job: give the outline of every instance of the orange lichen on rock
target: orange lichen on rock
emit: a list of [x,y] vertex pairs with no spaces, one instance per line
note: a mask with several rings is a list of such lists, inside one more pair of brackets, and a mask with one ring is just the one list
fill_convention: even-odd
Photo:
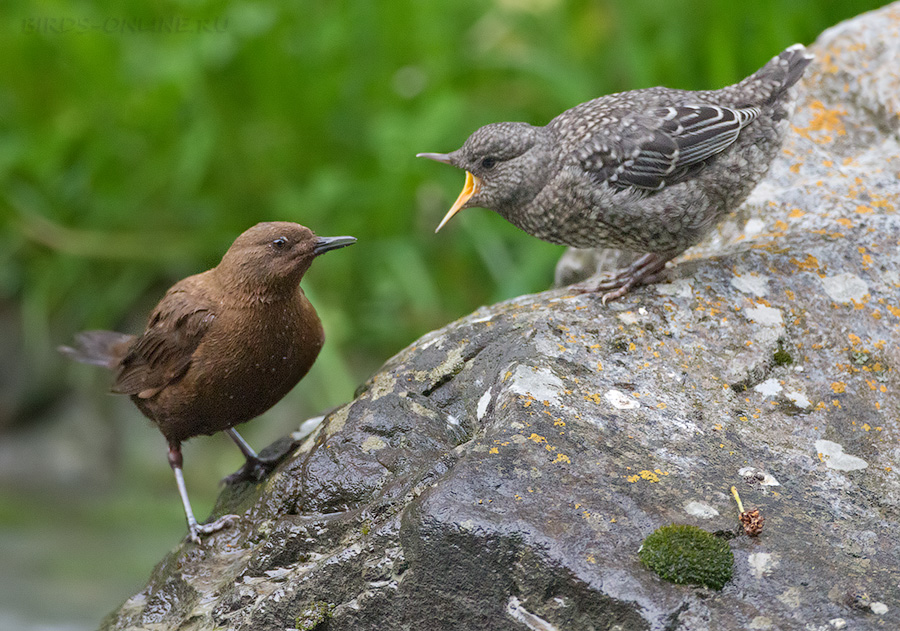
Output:
[[807,254],[806,258],[802,262],[796,258],[791,258],[790,261],[796,265],[800,270],[807,271],[815,271],[819,269],[819,263],[817,259],[812,254]]
[[[829,109],[820,100],[813,100],[809,107],[813,112],[813,116],[807,127],[793,127],[794,131],[803,137],[819,143],[831,142],[834,135],[841,136],[846,135],[846,131],[842,117],[846,115],[847,111],[841,108]],[[816,133],[816,138],[811,137],[811,133]]]

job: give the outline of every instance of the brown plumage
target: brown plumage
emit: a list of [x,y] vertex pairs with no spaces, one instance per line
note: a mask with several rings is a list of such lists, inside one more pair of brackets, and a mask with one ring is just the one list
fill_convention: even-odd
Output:
[[230,523],[231,515],[210,524],[197,525],[183,483],[181,442],[194,436],[226,431],[248,460],[244,467],[227,481],[261,477],[275,465],[258,457],[233,428],[259,415],[281,400],[311,368],[325,340],[321,321],[298,283],[319,254],[355,243],[354,237],[318,237],[306,227],[288,222],[259,223],[238,237],[215,268],[177,282],[165,295],[151,315],[146,329],[139,337],[108,331],[91,331],[78,334],[75,347],[60,347],[60,351],[77,361],[105,366],[117,374],[111,391],[130,396],[141,411],[156,424],[169,443],[169,460],[181,493],[191,538],[199,544],[199,534],[213,532]]

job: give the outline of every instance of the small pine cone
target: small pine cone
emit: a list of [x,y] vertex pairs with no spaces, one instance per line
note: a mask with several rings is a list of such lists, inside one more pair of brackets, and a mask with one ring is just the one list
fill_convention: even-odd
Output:
[[762,531],[764,523],[764,519],[761,515],[759,509],[753,509],[741,513],[739,518],[747,535],[752,537],[759,535]]

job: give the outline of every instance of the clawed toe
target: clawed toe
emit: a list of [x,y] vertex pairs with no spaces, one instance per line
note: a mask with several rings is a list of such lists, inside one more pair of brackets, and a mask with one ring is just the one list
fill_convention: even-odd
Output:
[[570,286],[569,290],[580,294],[587,293],[595,293],[601,291],[606,291],[616,289],[621,287],[629,281],[628,268],[623,268],[612,273],[590,278],[582,282]]
[[208,535],[233,525],[238,518],[237,515],[230,514],[221,517],[213,522],[204,524],[193,523],[189,525],[189,535],[191,540],[198,545],[202,545],[201,535]]
[[592,278],[571,286],[570,291],[577,293],[586,293],[607,292],[602,295],[601,300],[604,305],[624,295],[633,287],[640,284],[648,284],[657,282],[663,278],[663,272],[666,262],[673,257],[652,253],[648,253],[641,257],[628,267],[619,269],[610,274]]
[[264,478],[277,466],[281,459],[279,458],[264,458],[256,457],[254,458],[248,458],[244,464],[239,470],[232,474],[223,478],[223,483],[227,485],[232,485],[244,481],[257,482]]

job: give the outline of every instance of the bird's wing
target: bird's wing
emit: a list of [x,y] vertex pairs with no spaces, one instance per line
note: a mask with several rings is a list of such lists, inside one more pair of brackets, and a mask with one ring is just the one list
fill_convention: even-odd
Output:
[[621,188],[633,187],[650,191],[654,191],[686,179],[709,159],[733,144],[743,128],[759,116],[760,110],[754,107],[738,109],[712,105],[699,104],[657,108],[644,113],[628,116],[616,125],[616,133],[596,137],[586,144],[579,158],[583,167],[608,183]]
[[164,297],[151,316],[147,329],[132,345],[129,352],[122,360],[117,378],[112,388],[113,392],[138,396],[142,398],[152,397],[168,385],[181,378],[189,367],[193,355],[215,316],[211,305],[199,300],[177,284]]

